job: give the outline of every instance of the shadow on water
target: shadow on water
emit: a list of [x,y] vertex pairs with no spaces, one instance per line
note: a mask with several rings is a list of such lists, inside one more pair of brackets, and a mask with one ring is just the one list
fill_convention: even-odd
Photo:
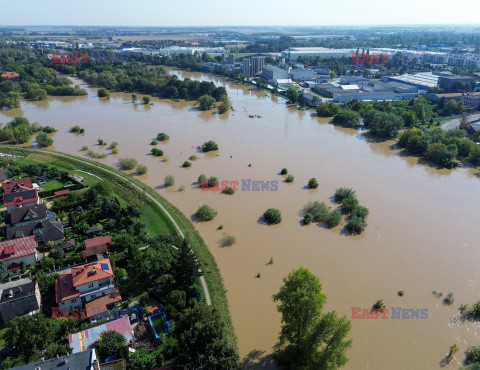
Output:
[[242,361],[241,368],[247,370],[251,370],[272,369],[276,369],[278,368],[276,364],[272,354],[265,355],[265,351],[259,350],[252,350],[246,355]]

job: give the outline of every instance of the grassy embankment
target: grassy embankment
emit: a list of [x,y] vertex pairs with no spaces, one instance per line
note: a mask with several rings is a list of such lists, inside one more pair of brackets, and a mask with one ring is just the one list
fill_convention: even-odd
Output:
[[142,221],[146,223],[147,230],[154,235],[165,234],[171,234],[176,232],[175,226],[157,205],[146,198],[143,193],[131,184],[137,185],[161,204],[177,223],[187,239],[198,260],[210,293],[212,304],[219,312],[225,324],[227,338],[236,348],[236,340],[231,320],[223,281],[213,256],[198,232],[187,218],[174,206],[159,195],[156,191],[134,178],[116,169],[101,163],[62,153],[30,148],[22,148],[10,145],[0,145],[0,152],[25,156],[23,160],[53,165],[70,172],[81,170],[94,174],[111,183],[115,194],[125,202],[141,206]]

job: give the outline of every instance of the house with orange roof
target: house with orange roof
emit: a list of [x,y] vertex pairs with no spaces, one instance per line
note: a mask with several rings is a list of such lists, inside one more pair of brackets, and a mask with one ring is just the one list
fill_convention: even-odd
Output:
[[28,176],[24,178],[10,180],[12,181],[3,182],[2,185],[4,192],[4,205],[7,209],[8,214],[12,210],[19,207],[26,206],[30,206],[41,203],[41,199],[38,195],[38,189],[33,185],[31,180]]
[[68,310],[85,308],[86,304],[91,303],[89,306],[91,313],[95,313],[108,304],[117,302],[121,300],[121,296],[114,285],[114,274],[109,259],[103,260],[78,266],[72,268],[70,273],[62,274],[58,277],[55,284],[56,300],[59,308]]
[[87,239],[84,241],[84,245],[85,249],[81,253],[83,259],[87,259],[89,257],[94,256],[98,254],[102,254],[107,252],[111,242],[111,238],[108,234],[107,236],[101,236],[93,238]]
[[1,77],[4,78],[11,80],[13,82],[18,82],[20,78],[20,74],[14,71],[8,71],[0,74]]

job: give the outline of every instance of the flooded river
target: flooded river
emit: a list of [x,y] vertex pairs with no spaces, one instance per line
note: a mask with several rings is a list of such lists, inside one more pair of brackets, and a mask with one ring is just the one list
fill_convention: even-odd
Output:
[[[53,98],[44,102],[23,102],[20,108],[0,114],[0,122],[5,123],[15,116],[23,115],[30,120],[57,128],[54,145],[56,150],[82,156],[81,147],[86,144],[94,151],[109,153],[108,157],[100,161],[116,167],[121,157],[135,157],[140,163],[148,166],[148,173],[140,179],[157,190],[189,217],[205,202],[219,212],[213,221],[196,225],[216,259],[225,282],[233,322],[242,358],[246,358],[247,367],[266,368],[280,329],[280,317],[271,298],[290,271],[304,264],[320,277],[327,300],[326,309],[351,317],[351,307],[370,308],[377,299],[383,299],[386,306],[428,310],[428,319],[352,320],[353,347],[349,351],[348,369],[435,369],[454,343],[460,348],[452,366],[457,367],[464,358],[464,350],[471,345],[480,345],[478,325],[454,322],[460,303],[470,304],[480,299],[480,186],[479,169],[440,170],[418,163],[416,158],[405,156],[391,148],[393,142],[371,143],[359,131],[334,127],[328,121],[286,105],[284,100],[212,77],[194,73],[177,72],[180,76],[212,81],[226,87],[235,110],[219,116],[215,111],[199,112],[192,102],[177,102],[155,99],[152,106],[131,104],[130,94],[112,94],[110,101],[98,100],[95,89],[87,88],[89,97]],[[361,203],[369,208],[368,227],[362,235],[354,237],[342,234],[343,225],[331,230],[314,225],[302,226],[299,211],[309,199],[330,202],[335,189],[341,186],[354,188]],[[239,191],[231,196],[217,192],[201,191],[195,182],[201,173],[230,181],[252,180],[279,181],[278,191]],[[150,155],[150,141],[160,132],[168,133],[170,141],[157,144],[169,158],[168,163]],[[258,219],[270,206],[282,211],[282,223],[275,226],[265,226]],[[197,153],[196,146],[210,139],[220,144],[218,155]],[[432,295],[432,290],[454,293],[455,303],[448,307]],[[118,142],[118,157],[96,143],[100,139]],[[221,240],[227,233],[237,237],[237,245],[222,248]],[[285,166],[296,179],[290,184],[284,183],[279,171]],[[163,179],[169,173],[175,177],[175,188],[163,188]],[[76,123],[85,129],[85,135],[73,135],[67,130]],[[199,157],[188,170],[180,166],[193,153]],[[320,182],[317,190],[308,190],[304,187],[312,176]],[[406,293],[402,298],[396,294],[401,289]],[[185,185],[185,191],[177,191],[180,185]]]

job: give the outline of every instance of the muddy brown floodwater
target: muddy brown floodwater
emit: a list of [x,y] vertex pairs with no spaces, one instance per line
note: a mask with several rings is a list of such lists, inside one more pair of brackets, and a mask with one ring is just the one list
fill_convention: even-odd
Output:
[[[303,265],[319,276],[328,299],[326,309],[351,317],[351,307],[370,308],[377,299],[383,299],[387,307],[428,309],[428,319],[352,320],[353,347],[349,351],[348,369],[436,369],[453,343],[460,347],[452,366],[459,366],[469,345],[480,345],[478,324],[459,323],[455,320],[459,304],[479,301],[480,221],[480,185],[478,169],[437,170],[391,149],[393,142],[371,143],[359,131],[334,127],[325,120],[286,105],[284,100],[217,78],[196,73],[174,72],[181,76],[210,81],[226,86],[235,111],[220,115],[213,111],[199,113],[192,102],[177,102],[155,99],[152,106],[132,105],[129,94],[113,94],[110,101],[98,100],[95,89],[87,88],[89,97],[52,98],[44,102],[22,102],[21,107],[1,114],[0,123],[19,115],[59,129],[54,138],[55,150],[82,156],[81,148],[84,144],[96,151],[110,153],[102,162],[118,167],[118,158],[129,156],[148,166],[148,174],[139,178],[157,190],[190,218],[201,204],[207,203],[219,212],[214,221],[195,225],[215,257],[225,281],[230,309],[241,355],[249,368],[269,366],[268,355],[272,353],[280,328],[280,317],[271,298],[290,271]],[[354,187],[361,203],[369,208],[368,227],[361,236],[344,236],[341,225],[331,231],[315,225],[302,226],[299,211],[308,200],[316,200],[330,202],[336,188],[341,186]],[[238,191],[233,196],[199,190],[195,180],[201,174],[217,176],[220,180],[239,181],[247,179],[279,182],[278,191]],[[169,142],[157,144],[170,159],[167,163],[150,155],[150,142],[161,131],[171,136]],[[268,227],[259,222],[259,217],[270,206],[282,211],[282,224]],[[220,144],[218,155],[196,153],[196,146],[211,139]],[[115,156],[97,145],[97,138],[118,142],[119,155]],[[454,293],[455,303],[448,307],[432,295],[432,290]],[[219,243],[226,233],[237,237],[237,245],[224,248]],[[284,166],[296,177],[292,184],[283,183],[279,172]],[[162,180],[167,173],[175,176],[175,189],[164,189]],[[87,130],[83,136],[68,133],[68,129],[76,123]],[[304,189],[310,177],[318,178],[319,188],[313,191]],[[200,157],[187,169],[179,167],[193,153]],[[404,298],[396,295],[399,289],[405,292]],[[185,192],[176,191],[180,185],[185,185]],[[271,257],[274,265],[266,265]],[[224,230],[216,230],[221,223]]]

